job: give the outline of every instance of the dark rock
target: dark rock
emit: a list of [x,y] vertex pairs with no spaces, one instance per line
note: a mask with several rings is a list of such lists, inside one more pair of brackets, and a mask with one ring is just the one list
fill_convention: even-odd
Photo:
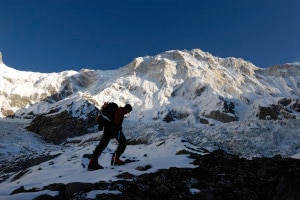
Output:
[[43,190],[59,191],[64,191],[65,189],[65,185],[61,183],[55,183],[51,184],[47,186],[44,187]]
[[33,171],[29,169],[25,169],[18,172],[18,173],[14,175],[11,181],[12,182],[13,182],[19,179],[26,174],[32,173],[30,172]]
[[200,119],[200,123],[205,124],[209,124],[209,121],[207,119],[201,118]]
[[[259,107],[259,111],[257,115],[259,119],[268,120],[290,119],[294,119],[297,117],[291,112],[299,112],[300,110],[300,102],[298,105],[297,101],[290,103],[289,104],[290,100],[286,99],[279,101],[279,104],[277,105],[273,104],[267,107],[263,107],[261,106]],[[288,108],[288,105],[290,105],[290,108]],[[286,105],[287,103],[287,107]]]
[[229,115],[227,114],[217,110],[218,111],[211,111],[208,115],[204,116],[208,118],[214,119],[221,122],[226,123],[238,120],[234,117],[235,116]]
[[18,193],[22,193],[26,191],[24,186],[20,186],[20,187],[11,192],[10,195],[17,194]]
[[[59,144],[63,142],[68,138],[70,138],[83,135],[92,132],[89,130],[97,125],[96,118],[98,111],[95,106],[91,105],[89,102],[82,106],[90,109],[86,109],[82,108],[81,110],[91,110],[87,114],[87,118],[74,117],[71,111],[66,110],[62,112],[58,112],[58,110],[51,110],[48,114],[35,117],[27,128],[29,130],[38,134],[42,136],[45,141],[56,144]],[[79,109],[77,112],[81,112]],[[72,105],[69,106],[72,108]]]
[[24,186],[22,186],[18,188],[9,194],[12,195],[21,193],[32,192],[37,192],[42,190],[38,188],[33,188],[26,190]]
[[[237,121],[237,118],[234,111],[235,105],[234,103],[224,99],[223,97],[219,97],[220,103],[224,107],[220,110],[216,110],[212,111],[208,114],[204,115],[205,117],[219,121],[224,123],[228,123],[233,121]],[[208,120],[204,119],[200,119],[200,123],[205,124],[209,124]]]
[[127,145],[134,145],[147,144],[148,142],[148,140],[147,139],[139,138],[137,139],[132,139],[128,140]]
[[291,104],[290,108],[297,112],[300,112],[300,100],[297,100]]
[[271,107],[259,107],[259,111],[258,115],[259,119],[268,120],[266,119],[276,120],[278,119],[279,111],[279,106],[273,105],[269,106]]
[[230,113],[234,114],[234,110],[235,106],[233,102],[224,101],[223,108],[224,106],[224,112],[226,113]]
[[187,112],[180,112],[173,110],[170,111],[169,110],[167,114],[164,118],[163,121],[167,122],[168,123],[172,121],[178,120],[186,118],[191,114]]
[[279,99],[278,103],[284,106],[288,106],[292,101],[293,100],[286,98],[284,98],[280,100]]
[[50,195],[46,194],[42,195],[41,195],[33,199],[34,200],[63,200],[63,198],[59,196],[54,196],[54,197]]
[[109,183],[108,183],[104,181],[100,181],[96,183],[95,184],[95,188],[99,190],[108,190],[109,186]]
[[127,172],[125,172],[117,176],[117,178],[126,179],[133,179],[135,176],[134,175]]
[[85,183],[75,182],[73,183],[69,183],[65,185],[65,198],[68,199],[74,199],[76,195],[78,197],[83,195],[81,194],[84,194],[91,191],[92,190],[94,190],[94,184],[90,183]]
[[195,90],[195,93],[196,97],[201,96],[201,94],[205,91],[206,87],[204,86],[200,88],[198,86]]
[[139,166],[135,169],[137,170],[142,171],[147,171],[147,170],[152,168],[152,166],[148,164],[148,165],[143,166]]

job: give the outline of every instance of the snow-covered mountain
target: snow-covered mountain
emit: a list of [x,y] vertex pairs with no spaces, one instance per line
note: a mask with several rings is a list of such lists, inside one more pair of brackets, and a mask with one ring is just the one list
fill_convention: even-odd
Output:
[[[78,72],[74,71],[66,71],[59,73],[42,73],[18,71],[7,66],[1,61],[0,68],[0,93],[1,117],[12,115],[32,118],[43,113],[48,113],[51,109],[68,105],[72,102],[80,102],[84,98],[99,108],[105,101],[113,101],[121,105],[129,102],[135,107],[131,116],[131,120],[140,120],[145,122],[154,120],[165,121],[181,120],[189,123],[197,124],[201,118],[203,122],[213,124],[219,121],[223,122],[258,119],[261,107],[269,107],[277,104],[284,99],[289,99],[280,110],[286,114],[278,117],[288,116],[292,118],[298,118],[299,107],[298,102],[300,91],[300,67],[295,64],[288,64],[262,69],[255,66],[251,63],[238,58],[219,58],[198,49],[188,51],[168,51],[158,55],[137,58],[127,65],[117,70],[109,71],[92,70],[84,69]],[[72,110],[74,115],[76,110],[80,105],[73,104]]]
[[[300,91],[300,67],[299,63],[286,64],[265,69],[258,68],[251,63],[238,58],[219,58],[198,49],[188,51],[171,50],[154,56],[138,57],[127,65],[117,70],[107,71],[83,69],[79,72],[73,71],[66,71],[58,73],[42,73],[18,71],[5,65],[1,58],[0,65],[0,94],[1,116],[11,116],[22,119],[32,119],[28,129],[39,134],[48,142],[59,144],[68,138],[97,131],[95,117],[97,110],[105,102],[113,101],[120,105],[127,103],[132,104],[134,108],[128,119],[139,126],[144,127],[140,124],[165,124],[171,122],[168,126],[172,127],[176,123],[183,124],[182,129],[186,126],[200,128],[203,139],[194,136],[190,138],[206,148],[216,142],[215,147],[221,147],[241,155],[248,156],[262,155],[269,156],[279,152],[285,155],[292,155],[298,152],[298,142],[290,139],[298,135],[300,103],[299,99]],[[277,138],[269,139],[270,134],[262,135],[260,134],[271,129],[273,135],[282,134],[282,130],[290,131],[293,137],[288,137],[288,141],[293,143],[292,148],[277,150]],[[253,152],[253,144],[245,143],[239,147],[240,141],[252,139],[236,136],[247,132],[255,138],[265,138],[261,145],[270,142],[267,147],[273,147],[265,151]],[[198,132],[184,129],[178,132]],[[235,145],[231,141],[239,141]],[[234,136],[229,134],[235,132]]]
[[[142,166],[151,166],[145,173],[153,172],[163,168],[174,167],[194,167],[186,156],[174,156],[179,151],[201,153],[205,153],[220,149],[246,158],[259,157],[271,157],[278,154],[284,157],[300,158],[300,63],[295,63],[273,66],[266,69],[258,68],[251,63],[237,58],[219,58],[198,49],[188,51],[168,51],[155,56],[138,57],[124,67],[110,71],[83,69],[79,71],[66,71],[58,73],[43,73],[19,71],[5,65],[0,54],[0,162],[1,166],[0,177],[0,199],[30,199],[44,193],[54,196],[58,193],[44,189],[39,193],[39,189],[52,183],[91,182],[116,180],[120,171],[109,169],[109,161],[116,144],[112,141],[99,160],[107,169],[97,172],[88,172],[82,166],[82,155],[92,152],[101,135],[97,128],[94,116],[104,102],[112,101],[122,105],[129,103],[133,105],[133,110],[125,121],[123,129],[127,138],[131,144],[124,153],[125,158],[136,158],[140,161],[122,168],[123,172],[128,172],[137,175],[144,173],[136,169]],[[95,199],[95,194],[101,194],[103,190],[90,192],[86,198]],[[13,191],[18,190],[22,186],[25,193],[8,196]],[[36,187],[38,192],[25,191]],[[27,130],[39,133],[40,137]],[[113,190],[104,193],[120,192]]]

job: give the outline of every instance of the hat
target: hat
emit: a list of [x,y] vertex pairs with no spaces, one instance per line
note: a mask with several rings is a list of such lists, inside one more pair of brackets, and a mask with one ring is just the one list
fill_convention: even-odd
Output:
[[127,109],[131,112],[132,110],[132,106],[130,104],[126,104],[125,107]]

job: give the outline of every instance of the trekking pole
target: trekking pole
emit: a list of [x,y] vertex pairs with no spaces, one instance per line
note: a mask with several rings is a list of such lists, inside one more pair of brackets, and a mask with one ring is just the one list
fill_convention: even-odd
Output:
[[[114,168],[116,157],[116,153],[115,151],[114,156],[113,166]],[[120,132],[119,130],[117,140],[119,143],[120,134],[121,130]]]

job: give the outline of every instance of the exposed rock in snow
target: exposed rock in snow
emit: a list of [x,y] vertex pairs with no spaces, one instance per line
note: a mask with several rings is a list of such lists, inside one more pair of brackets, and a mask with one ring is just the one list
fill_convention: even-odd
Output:
[[49,112],[39,116],[34,119],[27,128],[29,130],[33,132],[37,133],[42,136],[45,141],[56,144],[59,144],[65,141],[67,138],[72,137],[80,136],[85,134],[90,133],[95,131],[97,127],[96,117],[99,111],[95,106],[87,101],[86,101],[78,108],[74,107],[72,103],[68,105],[69,110],[60,110],[60,108],[54,109]]
[[[33,188],[27,189],[20,187],[13,191],[10,195],[21,194],[27,192],[37,192],[43,190],[59,191],[55,197],[48,195],[41,195],[34,199],[59,199],[63,198],[72,199],[91,199],[86,196],[94,191],[98,193],[95,199],[151,199],[155,198],[174,199],[222,199],[226,198],[231,199],[254,199],[287,199],[296,200],[300,193],[299,189],[300,185],[300,160],[287,158],[283,158],[279,156],[272,158],[257,158],[253,160],[249,160],[241,159],[236,156],[227,153],[221,150],[217,150],[209,154],[203,156],[192,153],[191,157],[195,159],[194,164],[199,165],[197,168],[178,168],[174,167],[167,169],[161,169],[154,173],[148,173],[136,176],[127,172],[120,173],[117,177],[121,180],[107,182],[101,181],[95,183],[75,182],[66,184],[60,183],[55,183],[39,188]],[[103,191],[111,191],[110,193]]]

